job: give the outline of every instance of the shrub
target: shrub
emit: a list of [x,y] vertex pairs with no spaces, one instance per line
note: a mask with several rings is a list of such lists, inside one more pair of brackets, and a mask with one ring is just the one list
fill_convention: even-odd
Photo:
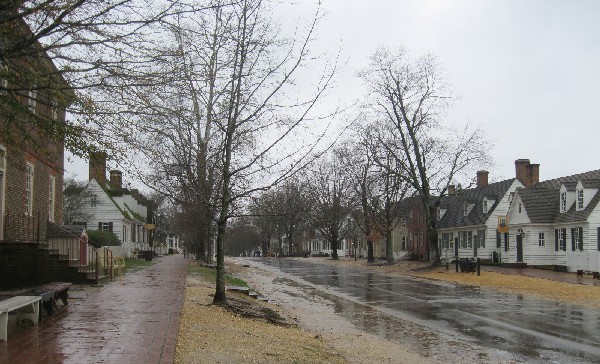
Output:
[[106,231],[94,230],[87,231],[90,244],[97,247],[104,246],[119,246],[122,244],[118,238],[114,233]]

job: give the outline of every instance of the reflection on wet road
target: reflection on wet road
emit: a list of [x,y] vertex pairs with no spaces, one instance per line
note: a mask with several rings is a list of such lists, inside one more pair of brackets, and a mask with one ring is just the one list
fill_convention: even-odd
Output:
[[[281,284],[295,285],[330,301],[337,314],[351,321],[358,329],[387,338],[396,338],[406,336],[406,323],[416,324],[432,332],[450,335],[458,342],[469,342],[479,346],[512,354],[511,357],[526,361],[548,361],[564,363],[583,362],[600,362],[600,311],[513,294],[502,293],[489,289],[437,282],[405,276],[393,277],[370,273],[347,267],[322,265],[300,260],[259,258],[252,261],[287,273],[285,278],[279,278]],[[436,345],[436,337],[417,337],[418,344],[425,350]]]

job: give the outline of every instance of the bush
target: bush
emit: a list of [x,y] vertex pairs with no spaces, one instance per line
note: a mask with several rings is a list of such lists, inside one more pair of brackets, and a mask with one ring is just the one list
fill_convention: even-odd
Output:
[[114,233],[106,231],[94,230],[87,231],[89,242],[92,245],[96,247],[105,246],[119,246],[122,244],[118,238]]

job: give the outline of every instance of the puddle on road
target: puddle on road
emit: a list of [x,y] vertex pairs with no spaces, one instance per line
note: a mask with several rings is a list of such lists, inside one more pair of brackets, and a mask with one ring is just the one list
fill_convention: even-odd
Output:
[[[280,276],[272,281],[273,289],[292,297],[294,305],[304,304],[309,311],[312,305],[325,305],[332,309],[334,314],[347,320],[358,330],[409,346],[414,351],[422,355],[453,362],[476,358],[493,362],[527,362],[532,360],[562,362],[598,362],[600,351],[596,345],[600,318],[597,312],[548,302],[519,295],[510,295],[479,287],[468,287],[452,284],[385,276],[348,269],[334,269],[308,264],[290,269],[283,264],[292,264],[283,260],[270,266]],[[557,327],[557,322],[569,323]]]

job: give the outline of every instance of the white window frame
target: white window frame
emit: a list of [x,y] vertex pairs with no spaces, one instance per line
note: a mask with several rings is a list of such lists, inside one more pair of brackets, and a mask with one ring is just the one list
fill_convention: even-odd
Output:
[[101,231],[104,231],[109,232],[110,230],[110,223],[108,222],[102,222],[101,229]]
[[49,179],[49,203],[48,220],[52,222],[55,222],[55,210],[56,188],[56,177],[54,176],[50,176]]
[[577,210],[582,210],[584,207],[584,193],[583,189],[579,189],[578,191],[577,189]]
[[567,198],[567,193],[565,192],[561,192],[560,197],[560,206],[561,212],[566,212]]
[[90,206],[93,207],[97,207],[98,203],[98,195],[96,193],[92,193],[90,196]]
[[486,214],[488,213],[488,199],[484,197],[483,199],[483,203],[482,210],[483,208],[483,213]]
[[28,91],[28,105],[32,113],[34,114],[36,113],[37,99],[38,92],[34,89],[38,86],[34,85],[33,84],[32,88],[35,88]]
[[538,237],[538,243],[540,247],[544,247],[545,245],[545,232],[539,232]]
[[51,111],[51,118],[56,121],[58,121],[58,103],[55,101],[52,102]]
[[26,162],[26,168],[25,189],[25,193],[26,197],[25,204],[25,216],[33,216],[33,200],[34,178],[34,165],[30,162]]

